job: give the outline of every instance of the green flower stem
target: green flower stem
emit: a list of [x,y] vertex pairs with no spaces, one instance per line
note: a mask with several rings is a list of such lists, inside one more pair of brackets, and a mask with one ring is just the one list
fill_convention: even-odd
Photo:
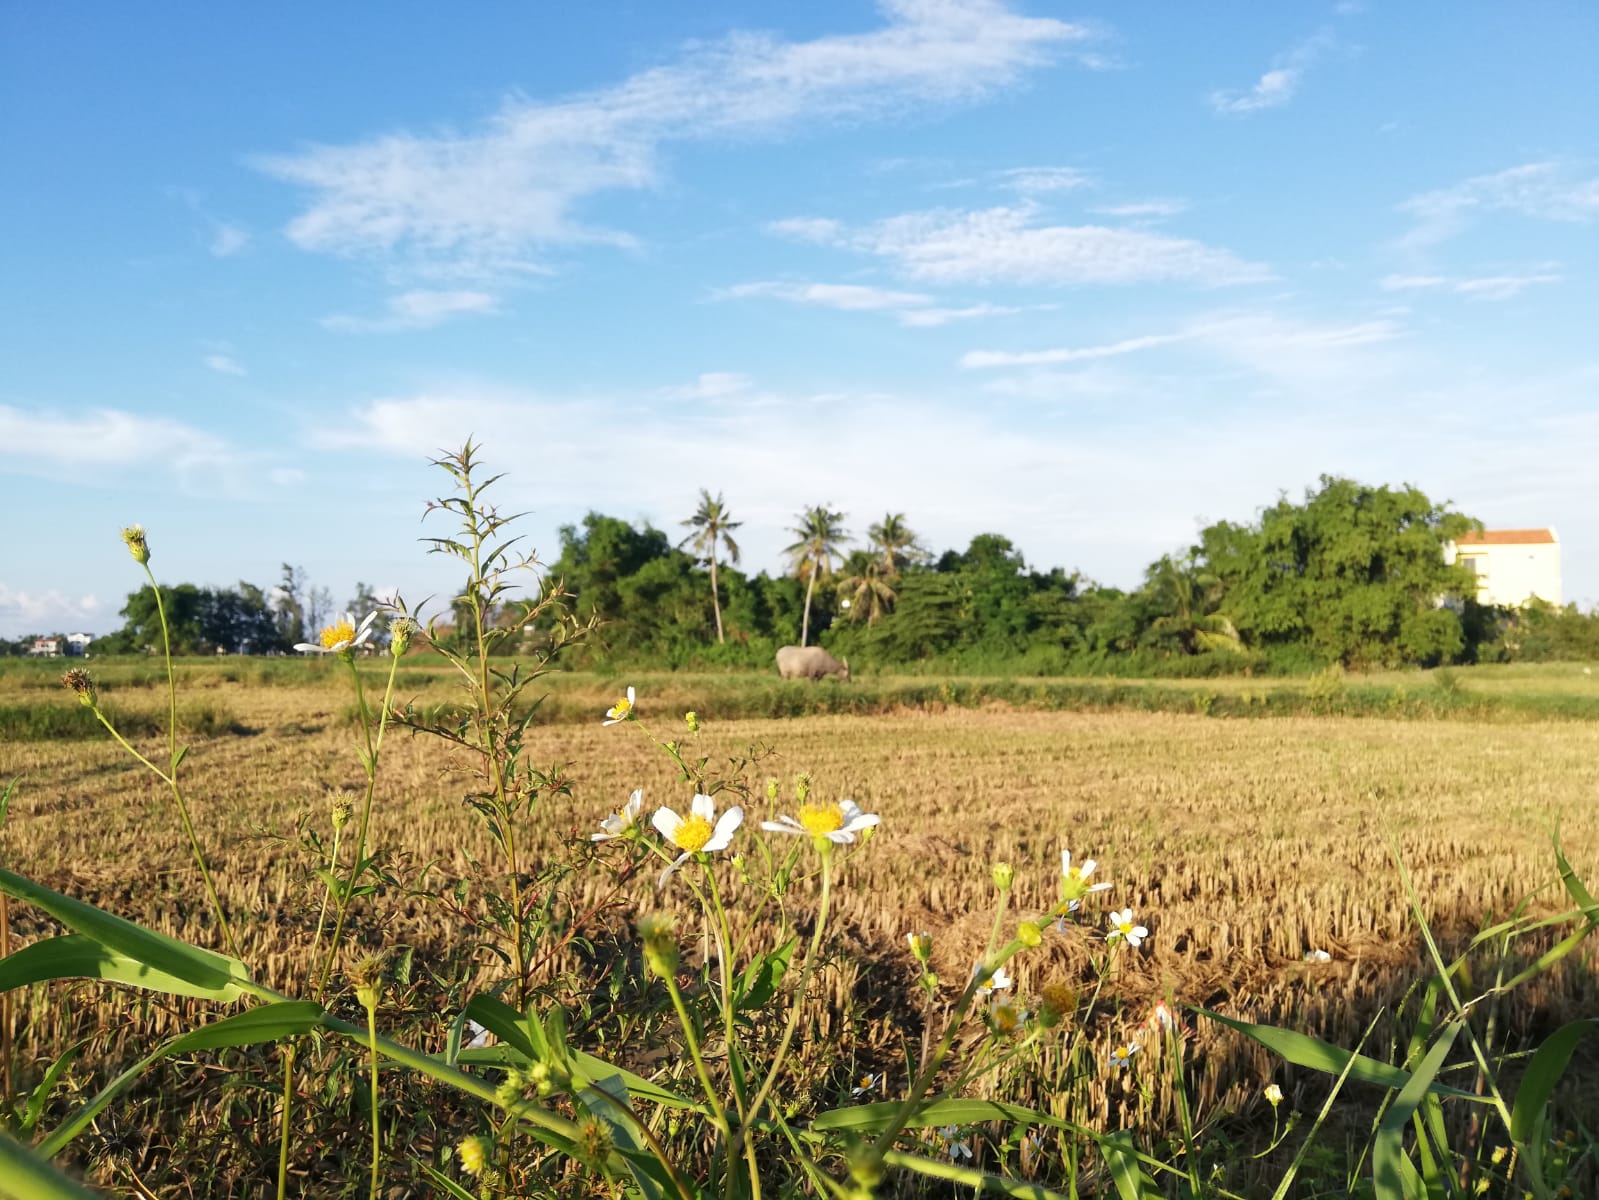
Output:
[[[330,893],[330,888],[324,887],[318,922],[313,940],[312,952],[313,958],[319,945],[324,929]],[[329,860],[329,873],[336,878],[339,864],[339,848],[343,827],[336,825]]]
[[380,1147],[379,1074],[376,1023],[376,1005],[367,1005],[366,1009],[367,1021],[367,1039],[370,1056],[370,1076],[372,1128],[371,1200],[379,1200]]
[[[952,1048],[959,1028],[969,1010],[979,984],[978,974],[974,973],[965,988],[934,1052],[913,1082],[909,1093],[874,1144],[875,1151],[885,1156],[894,1141],[914,1114]],[[1020,940],[1013,940],[1000,951],[995,962],[995,955],[989,956],[993,969],[1000,967],[1025,946]]]
[[96,703],[90,709],[117,742],[133,757],[166,783],[174,798],[181,822],[187,836],[211,904],[231,953],[237,958],[243,958],[240,946],[227,919],[194,828],[186,801],[174,772],[163,771],[141,753],[119,732]]
[[295,1052],[295,1043],[290,1039],[285,1046],[284,1063],[284,1078],[282,1094],[277,1187],[276,1194],[278,1200],[286,1200],[291,1133],[292,1086]]
[[380,749],[389,715],[395,677],[399,660],[391,656],[391,665],[382,707],[378,716],[377,735],[374,741],[371,719],[359,673],[352,654],[349,661],[355,685],[359,713],[366,750],[363,763],[367,780],[361,820],[358,828],[357,849],[350,876],[346,881],[338,904],[334,929],[327,956],[324,960],[316,990],[316,998],[320,1001],[324,994],[338,951],[357,881],[367,865],[365,853],[374,798]]
[[730,1129],[725,1110],[708,1074],[693,1023],[673,973],[667,971],[663,978],[683,1032],[701,1087],[712,1110],[712,1120],[725,1139],[730,1136]]
[[731,937],[727,916],[722,902],[714,873],[709,870],[705,872],[712,905],[706,915],[715,914],[713,929],[717,943],[722,993],[722,1011],[735,1110],[741,1125],[749,1114],[744,1105],[745,1085],[744,1066],[736,1045],[730,945]]

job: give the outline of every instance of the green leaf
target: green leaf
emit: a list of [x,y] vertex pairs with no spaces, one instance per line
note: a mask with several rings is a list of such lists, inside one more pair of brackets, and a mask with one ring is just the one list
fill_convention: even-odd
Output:
[[[1224,1016],[1196,1006],[1190,1006],[1192,1011],[1237,1030],[1276,1053],[1290,1063],[1334,1075],[1342,1074],[1348,1065],[1348,1079],[1401,1090],[1411,1082],[1412,1075],[1402,1069],[1369,1057],[1352,1053],[1304,1034],[1267,1025],[1258,1025]],[[1480,1103],[1492,1103],[1492,1098],[1430,1082],[1427,1090],[1435,1094]]]
[[693,1111],[708,1115],[708,1109],[703,1103],[691,1101],[632,1072],[612,1065],[593,1055],[573,1050],[570,1054],[570,1065],[573,1078],[583,1084],[592,1085],[608,1077],[618,1077],[625,1085],[631,1096],[674,1108]]
[[776,994],[788,970],[799,940],[796,936],[749,963],[739,977],[735,987],[735,1010],[742,1011],[762,1008]]
[[1599,905],[1575,873],[1565,855],[1557,837],[1554,842],[1557,862],[1563,883],[1568,893],[1583,912],[1591,929],[1599,926]]
[[0,827],[4,826],[10,803],[15,789],[21,777],[15,777],[7,783],[3,791],[0,791]]
[[888,1166],[961,1185],[974,1191],[980,1190],[1014,1197],[1018,1200],[1068,1200],[1064,1195],[1038,1185],[987,1173],[976,1168],[962,1166],[946,1160],[937,1160],[890,1149],[883,1154],[883,1162]]
[[637,1122],[630,1105],[626,1086],[618,1076],[612,1075],[582,1090],[579,1096],[589,1111],[605,1122],[611,1133],[613,1145],[624,1160],[645,1200],[663,1200],[667,1189],[677,1190],[670,1176],[661,1162],[642,1150],[636,1133]]
[[[928,1128],[946,1125],[965,1125],[997,1120],[1032,1122],[1054,1125],[1062,1124],[1050,1116],[1021,1106],[992,1101],[961,1099],[938,1100],[917,1110],[905,1124],[905,1128]],[[902,1106],[899,1101],[882,1101],[830,1110],[818,1115],[810,1125],[813,1130],[825,1132],[833,1131],[882,1129],[896,1116]]]
[[528,1024],[520,1013],[497,998],[484,994],[473,996],[466,1006],[465,1013],[468,1019],[474,1020],[530,1060],[542,1060],[530,1037]]
[[1100,1142],[1100,1147],[1119,1195],[1125,1200],[1160,1200],[1160,1195],[1152,1179],[1142,1170],[1129,1131],[1120,1131],[1106,1135]]
[[309,1032],[321,1024],[324,1014],[321,1006],[309,1001],[284,1001],[263,1005],[170,1039],[119,1075],[50,1135],[40,1146],[40,1152],[53,1158],[113,1100],[130,1086],[158,1059],[171,1055],[195,1051],[278,1041],[286,1037]]
[[1511,1138],[1526,1159],[1529,1172],[1533,1178],[1542,1178],[1542,1158],[1545,1142],[1541,1129],[1547,1104],[1555,1088],[1565,1073],[1574,1050],[1584,1036],[1599,1031],[1599,1018],[1589,1018],[1567,1024],[1548,1037],[1529,1060],[1514,1101],[1510,1129]]
[[22,1114],[18,1132],[26,1137],[31,1136],[52,1090],[75,1058],[79,1050],[92,1039],[86,1038],[62,1053],[52,1064],[40,1082],[32,1091]]
[[1425,1194],[1418,1174],[1404,1152],[1403,1133],[1431,1087],[1463,1025],[1463,1021],[1457,1020],[1446,1025],[1381,1121],[1373,1149],[1373,1178],[1377,1200],[1420,1200]]
[[4,1200],[94,1200],[96,1194],[58,1171],[35,1153],[0,1129],[0,1197]]
[[107,982],[125,984],[163,993],[229,1002],[236,1000],[243,994],[236,985],[230,984],[220,988],[204,987],[165,973],[111,949],[83,935],[73,934],[46,939],[32,944],[0,960],[0,992],[44,981],[73,978],[98,979]]
[[43,909],[71,929],[112,950],[169,976],[199,987],[219,991],[250,983],[249,971],[240,960],[196,947],[147,929],[88,904],[56,892],[12,872],[0,868],[0,891]]

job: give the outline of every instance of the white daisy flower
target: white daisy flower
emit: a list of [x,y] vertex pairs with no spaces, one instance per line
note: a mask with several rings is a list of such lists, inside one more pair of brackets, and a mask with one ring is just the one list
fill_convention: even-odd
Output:
[[1107,882],[1089,884],[1088,880],[1093,874],[1097,864],[1095,859],[1085,859],[1080,866],[1073,867],[1070,849],[1061,849],[1063,889],[1064,898],[1068,901],[1078,900],[1085,895],[1109,889],[1111,885]]
[[974,994],[979,997],[986,997],[997,991],[1011,987],[1013,981],[1003,966],[996,969],[983,981],[986,970],[985,965],[980,961],[974,968],[974,976],[981,981]]
[[763,821],[761,827],[764,831],[804,836],[823,837],[836,844],[854,843],[857,832],[879,825],[880,817],[876,814],[865,814],[854,801],[847,799],[837,803],[806,802],[800,809],[798,819],[784,814],[776,821]]
[[624,697],[619,699],[606,713],[607,719],[602,722],[602,726],[608,726],[632,719],[635,702],[635,690],[633,686],[628,686]]
[[708,853],[726,849],[743,818],[742,808],[736,806],[728,809],[717,819],[713,797],[697,793],[693,798],[690,816],[683,818],[667,807],[658,808],[653,815],[652,823],[665,839],[683,852],[665,869],[658,881],[658,888],[663,887],[671,874],[696,853]]
[[470,1036],[464,1044],[465,1048],[481,1048],[487,1045],[490,1035],[489,1030],[474,1020],[467,1020],[464,1032]]
[[1114,1047],[1108,1056],[1108,1061],[1111,1066],[1122,1068],[1128,1066],[1132,1058],[1141,1048],[1138,1043],[1134,1042]]
[[1147,927],[1136,924],[1131,907],[1118,912],[1112,911],[1110,918],[1110,929],[1107,935],[1107,942],[1113,942],[1124,938],[1129,946],[1137,948],[1149,934]]
[[969,1159],[973,1157],[973,1153],[968,1143],[964,1140],[958,1139],[958,1127],[951,1125],[942,1127],[939,1131],[945,1143],[945,1151],[951,1159],[958,1160],[963,1157]]
[[317,653],[337,653],[352,650],[368,641],[371,635],[373,624],[380,612],[374,610],[357,627],[353,613],[347,612],[332,624],[322,629],[318,643],[297,643],[294,648],[299,651]]
[[861,1077],[856,1086],[851,1089],[852,1098],[870,1094],[880,1086],[883,1078],[882,1073],[868,1074]]
[[642,788],[633,791],[628,801],[618,812],[603,819],[601,823],[601,831],[591,835],[591,841],[598,842],[624,836],[636,825],[641,811],[642,801]]

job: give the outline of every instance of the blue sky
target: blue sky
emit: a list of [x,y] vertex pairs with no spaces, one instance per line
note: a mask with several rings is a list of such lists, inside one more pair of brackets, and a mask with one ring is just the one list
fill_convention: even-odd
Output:
[[0,295],[0,489],[13,516],[0,539],[0,632],[108,628],[137,578],[116,529],[143,521],[163,581],[270,583],[289,561],[343,600],[358,579],[416,597],[455,582],[418,544],[422,504],[444,481],[426,459],[474,433],[535,545],[554,558],[557,528],[593,509],[675,530],[704,485],[727,496],[750,569],[776,569],[796,510],[826,501],[858,532],[892,509],[938,549],[1001,530],[1039,567],[1063,565],[1122,587],[1212,519],[1238,519],[1327,473],[1418,486],[1495,526],[1557,525],[1569,599],[1599,599],[1599,88],[1599,9],[1590,4],[1065,5],[1044,0],[894,0],[876,5],[596,2],[580,5],[343,5],[10,5],[0,11],[0,132],[10,167],[0,201],[5,270]]

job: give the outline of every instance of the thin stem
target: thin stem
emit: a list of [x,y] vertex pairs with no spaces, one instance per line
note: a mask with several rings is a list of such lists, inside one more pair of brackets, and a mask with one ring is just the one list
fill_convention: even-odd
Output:
[[377,1038],[375,1018],[376,1004],[366,1006],[368,1043],[370,1054],[372,1129],[371,1199],[378,1200],[379,1195],[380,1145],[379,1076]]
[[668,971],[662,975],[684,1034],[686,1044],[703,1091],[712,1110],[713,1120],[725,1138],[728,1134],[728,1124],[725,1110],[712,1084],[704,1062],[694,1024],[679,989],[673,972]]
[[177,766],[176,731],[176,702],[175,675],[172,663],[169,630],[160,589],[146,561],[141,564],[154,593],[162,632],[164,656],[169,695],[169,760],[174,786]]
[[282,1094],[277,1186],[276,1195],[278,1200],[286,1200],[291,1136],[292,1086],[295,1052],[295,1043],[291,1040],[285,1046],[283,1087]]

